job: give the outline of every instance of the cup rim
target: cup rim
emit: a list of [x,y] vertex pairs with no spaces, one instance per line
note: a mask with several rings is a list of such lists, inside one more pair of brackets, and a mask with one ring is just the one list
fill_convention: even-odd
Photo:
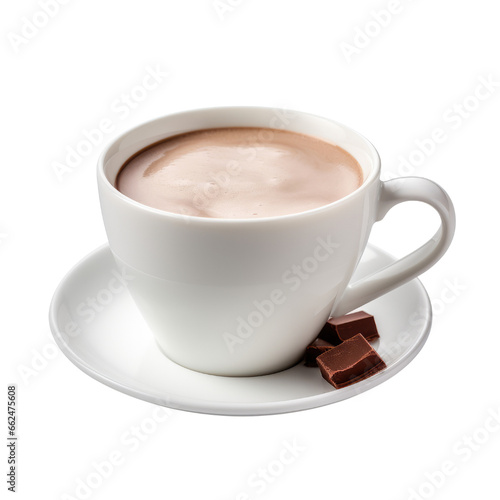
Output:
[[[243,112],[254,109],[272,112],[277,108],[262,106],[212,106],[214,107],[194,108],[160,116],[156,118],[148,120],[128,129],[109,142],[100,154],[97,165],[97,177],[99,185],[105,188],[111,193],[122,201],[140,210],[166,218],[181,221],[192,221],[203,224],[262,224],[283,221],[312,216],[323,213],[335,207],[339,207],[347,203],[353,198],[359,196],[372,184],[379,178],[381,163],[380,157],[376,148],[366,137],[350,127],[330,118],[312,113],[288,109],[291,113],[325,120],[355,135],[360,139],[366,151],[369,155],[373,165],[368,175],[357,189],[340,199],[325,205],[304,211],[274,216],[254,218],[215,218],[175,213],[155,208],[136,201],[120,192],[108,179],[105,173],[105,159],[110,150],[126,136],[142,128],[169,118],[174,119],[178,116],[216,110],[224,111]],[[242,123],[242,127],[246,126]]]

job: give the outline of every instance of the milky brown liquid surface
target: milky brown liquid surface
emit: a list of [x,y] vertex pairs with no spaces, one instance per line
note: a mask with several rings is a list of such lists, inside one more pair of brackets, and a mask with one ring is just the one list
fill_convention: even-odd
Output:
[[167,212],[213,218],[258,218],[297,213],[326,205],[342,198],[357,189],[363,182],[362,170],[357,161],[343,149],[313,137],[283,130],[235,127],[195,131],[172,137],[149,147],[130,159],[118,174],[116,184],[117,189],[130,198],[141,203]]

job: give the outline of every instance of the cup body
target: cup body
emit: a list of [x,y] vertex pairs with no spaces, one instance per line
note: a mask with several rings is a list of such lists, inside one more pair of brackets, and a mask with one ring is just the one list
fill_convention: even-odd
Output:
[[[380,188],[380,160],[374,147],[363,137],[349,128],[328,119],[300,112],[286,114],[270,108],[229,107],[194,110],[164,117],[136,127],[114,141],[102,154],[98,168],[98,184],[103,218],[111,250],[119,267],[127,274],[130,293],[150,328],[160,349],[172,360],[188,368],[215,375],[246,376],[261,375],[286,369],[300,360],[307,345],[315,338],[345,290],[363,252],[376,217]],[[340,146],[356,158],[363,169],[364,182],[356,191],[331,204],[301,213],[258,219],[212,219],[164,212],[135,202],[118,191],[114,186],[117,173],[128,158],[148,145],[171,136],[193,130],[233,126],[277,128],[308,134]]]

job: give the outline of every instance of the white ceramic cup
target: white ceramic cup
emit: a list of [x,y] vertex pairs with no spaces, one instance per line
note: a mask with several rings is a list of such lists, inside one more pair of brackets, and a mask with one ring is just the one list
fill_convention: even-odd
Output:
[[[380,181],[380,159],[373,145],[358,133],[332,120],[301,112],[280,112],[274,109],[257,107],[226,107],[194,110],[163,117],[138,126],[113,141],[102,154],[98,166],[98,182],[103,218],[111,250],[119,267],[127,273],[130,292],[164,354],[177,363],[191,369],[215,375],[242,376],[262,375],[286,369],[300,360],[306,347],[317,335],[331,313],[338,315],[346,313],[405,283],[431,267],[446,251],[453,237],[455,222],[453,205],[445,191],[430,180],[414,177],[400,178],[384,182]],[[357,159],[363,170],[364,182],[356,191],[333,203],[305,212],[259,219],[214,219],[170,213],[143,205],[123,195],[114,187],[117,174],[127,159],[150,144],[171,136],[193,130],[234,126],[279,128],[314,136],[342,147]],[[361,281],[348,283],[364,251],[373,223],[381,220],[394,205],[412,200],[425,202],[435,208],[441,219],[441,227],[429,241],[409,255]],[[270,134],[262,134],[259,140],[266,141]],[[228,166],[228,176],[237,174]]]

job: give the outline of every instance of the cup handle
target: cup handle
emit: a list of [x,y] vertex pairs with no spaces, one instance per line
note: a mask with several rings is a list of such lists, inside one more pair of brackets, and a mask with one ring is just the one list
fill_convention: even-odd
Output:
[[345,314],[411,280],[427,270],[439,260],[448,248],[453,238],[455,227],[455,214],[453,205],[448,195],[439,185],[425,178],[413,177],[404,177],[382,182],[376,221],[382,220],[390,209],[400,203],[408,201],[419,201],[429,204],[437,211],[441,219],[441,226],[432,238],[419,248],[411,253],[388,266],[348,286],[337,306],[332,310],[332,315],[339,316]]

